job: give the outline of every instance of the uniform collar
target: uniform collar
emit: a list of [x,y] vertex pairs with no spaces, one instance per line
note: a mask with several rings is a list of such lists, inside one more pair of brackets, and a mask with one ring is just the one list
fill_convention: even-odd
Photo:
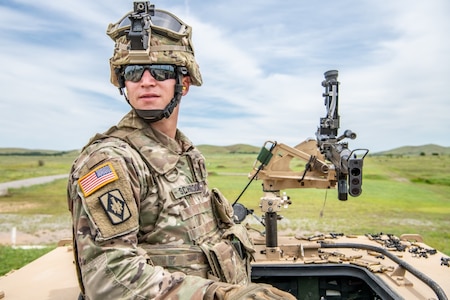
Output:
[[133,130],[137,129],[142,131],[150,138],[156,141],[165,147],[176,153],[180,154],[189,151],[194,148],[192,142],[177,128],[175,139],[169,137],[163,133],[155,129],[149,124],[144,120],[138,116],[134,110],[132,110],[125,115],[119,123],[117,127],[120,128],[125,128]]

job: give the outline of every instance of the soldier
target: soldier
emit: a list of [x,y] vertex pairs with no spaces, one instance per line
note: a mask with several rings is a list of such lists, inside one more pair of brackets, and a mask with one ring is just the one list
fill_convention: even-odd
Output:
[[201,86],[202,82],[191,39],[191,28],[171,13],[156,9],[146,1],[135,1],[133,10],[116,23],[108,26],[107,33],[115,43],[114,53],[110,61],[112,83],[117,86],[132,108],[121,121],[106,132],[93,137],[73,164],[68,184],[68,201],[73,220],[73,233],[76,264],[81,291],[80,299],[247,299],[296,299],[291,295],[269,285],[250,283],[250,262],[254,250],[245,228],[233,222],[231,206],[218,190],[208,188],[204,158],[183,133],[177,129],[180,99],[187,94],[191,85]]

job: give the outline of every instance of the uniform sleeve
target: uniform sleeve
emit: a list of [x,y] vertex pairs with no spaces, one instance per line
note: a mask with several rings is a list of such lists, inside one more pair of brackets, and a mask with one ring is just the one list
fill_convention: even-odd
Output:
[[148,187],[147,179],[150,175],[147,167],[138,154],[127,144],[114,139],[109,139],[100,143],[94,143],[84,150],[73,165],[68,185],[68,196],[72,214],[74,230],[74,242],[76,246],[78,265],[82,278],[86,299],[152,299],[156,297],[175,297],[183,295],[183,299],[202,299],[205,292],[211,281],[199,277],[186,275],[180,272],[171,273],[159,266],[150,265],[145,251],[138,247],[137,236],[139,229],[139,203]]

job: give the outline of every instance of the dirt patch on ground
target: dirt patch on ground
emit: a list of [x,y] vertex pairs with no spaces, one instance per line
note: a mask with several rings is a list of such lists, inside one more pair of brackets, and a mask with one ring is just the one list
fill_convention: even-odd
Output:
[[7,214],[0,214],[0,245],[46,245],[58,243],[60,240],[70,238],[72,237],[71,224],[70,216],[65,215],[61,216],[43,215],[29,215]]
[[3,202],[2,205],[2,207],[0,207],[0,213],[15,213],[20,212],[24,210],[29,210],[38,207],[38,204],[34,203],[24,202]]
[[16,230],[15,236],[12,232],[0,232],[0,245],[42,245],[53,244],[57,243],[62,240],[67,239],[71,239],[72,235],[71,230],[67,229],[60,229],[62,230],[51,231],[41,230],[36,232],[32,234]]

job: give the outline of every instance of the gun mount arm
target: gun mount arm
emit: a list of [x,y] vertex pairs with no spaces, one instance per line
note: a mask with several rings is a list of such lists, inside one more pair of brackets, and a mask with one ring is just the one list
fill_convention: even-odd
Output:
[[[264,148],[271,144],[271,149],[272,157],[268,163],[260,170],[256,178],[263,181],[263,191],[276,191],[295,188],[333,188],[336,184],[335,169],[326,163],[324,155],[318,151],[316,141],[311,139],[301,143],[295,147],[291,147],[284,144],[278,144],[269,141],[265,143]],[[261,161],[256,160],[253,169],[249,176],[254,176],[258,170],[256,164]],[[302,161],[304,162],[304,167],[293,164],[297,164]]]

